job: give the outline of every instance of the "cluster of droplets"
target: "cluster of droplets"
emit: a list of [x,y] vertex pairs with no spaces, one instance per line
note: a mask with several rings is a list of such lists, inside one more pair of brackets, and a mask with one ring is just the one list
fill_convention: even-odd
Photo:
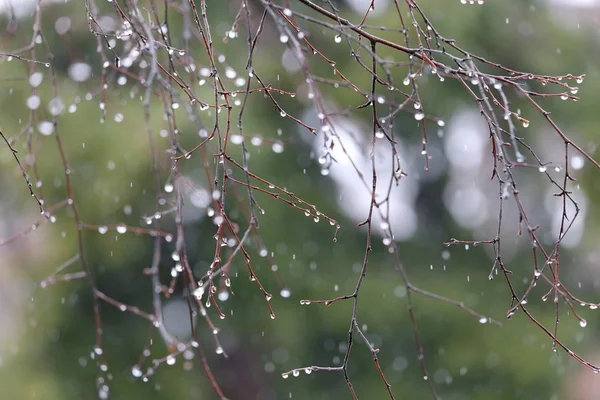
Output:
[[[266,139],[259,135],[253,135],[250,139],[251,144],[256,147],[260,147],[264,145],[270,145],[273,152],[279,154],[283,152],[285,148],[283,142],[279,140],[272,140]],[[244,142],[244,137],[239,134],[234,134],[229,137],[230,142],[233,144],[239,145]]]
[[323,138],[324,142],[322,148],[321,153],[318,158],[318,162],[321,168],[321,175],[328,176],[330,172],[330,169],[333,163],[333,157],[331,151],[334,145],[333,140],[333,136],[329,134],[331,128],[329,124],[323,121],[325,120],[325,114],[319,112],[318,117],[322,122],[321,130],[323,134]]
[[282,373],[282,377],[283,379],[287,379],[288,378],[290,374],[294,377],[299,377],[302,370],[306,375],[312,374],[313,368],[311,367],[306,367],[308,368],[297,369],[290,371],[292,372]]

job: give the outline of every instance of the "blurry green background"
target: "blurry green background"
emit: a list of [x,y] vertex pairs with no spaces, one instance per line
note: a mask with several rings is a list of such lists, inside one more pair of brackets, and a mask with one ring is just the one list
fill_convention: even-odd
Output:
[[[230,399],[351,399],[341,372],[318,372],[282,379],[281,372],[309,365],[339,365],[345,350],[352,303],[300,306],[300,299],[325,299],[353,292],[364,253],[366,234],[341,212],[334,182],[321,174],[316,153],[305,137],[311,134],[277,113],[268,99],[255,93],[246,110],[244,130],[248,138],[256,134],[266,139],[261,147],[249,144],[251,171],[311,203],[341,224],[336,244],[332,240],[335,229],[325,221],[317,223],[283,203],[257,193],[257,200],[266,213],[259,216],[259,232],[270,257],[262,258],[257,245],[249,245],[254,270],[266,289],[275,295],[271,302],[277,317],[272,321],[256,284],[249,281],[245,264],[239,256],[231,272],[233,294],[220,305],[228,317],[220,321],[213,307],[208,309],[220,330],[219,336],[229,358],[216,354],[210,331],[201,318],[198,327],[211,369]],[[402,264],[416,286],[457,300],[503,323],[503,328],[481,323],[456,307],[414,294],[413,304],[429,372],[442,399],[594,399],[600,388],[596,376],[562,352],[553,353],[551,340],[519,311],[509,322],[504,319],[511,299],[502,277],[488,281],[493,259],[485,249],[443,248],[448,238],[489,239],[457,223],[442,198],[451,172],[445,168],[433,179],[426,179],[419,156],[421,129],[410,115],[399,115],[396,132],[412,155],[418,194],[414,203],[418,223],[411,239],[399,243]],[[74,1],[42,7],[42,29],[54,55],[59,92],[66,108],[57,121],[73,176],[73,192],[84,222],[95,225],[123,223],[146,227],[143,217],[155,213],[156,195],[139,85],[131,79],[117,84],[118,75],[109,73],[106,122],[100,123],[101,62],[96,50],[97,40],[88,30],[84,2]],[[65,207],[56,214],[56,223],[44,222],[35,232],[0,248],[0,399],[96,399],[99,367],[91,356],[95,342],[95,328],[87,280],[66,281],[41,290],[38,283],[77,253],[76,228],[71,214]],[[550,98],[540,102],[566,132],[593,155],[597,144],[597,109],[600,99],[598,7],[580,8],[534,1],[487,1],[482,5],[461,5],[459,1],[424,0],[418,2],[439,31],[473,53],[517,70],[543,74],[587,74],[576,102]],[[398,399],[431,398],[422,375],[408,315],[404,285],[382,240],[375,236],[366,279],[360,293],[358,321],[377,348],[382,369]],[[196,357],[178,357],[174,365],[162,364],[146,383],[131,373],[148,339],[148,321],[101,302],[110,399],[216,399]],[[32,95],[28,76],[35,70],[45,74],[37,92],[43,102],[34,117],[32,143],[47,205],[65,199],[64,173],[54,138],[38,134],[38,121],[52,120],[46,106],[53,97],[50,73],[45,67],[3,57],[0,61],[0,128],[8,138],[19,137],[14,145],[27,165],[27,132],[20,134],[32,115],[25,102]],[[148,236],[84,230],[84,251],[100,290],[113,298],[152,313],[151,281],[143,272],[152,262],[153,239]],[[586,216],[581,239],[561,253],[562,280],[578,298],[600,302],[596,213],[600,190],[598,173],[588,164],[574,173],[585,196]],[[40,216],[7,146],[0,144],[0,240],[29,228]],[[237,38],[222,42],[240,5],[236,2],[207,2],[216,52],[243,77],[247,46],[243,23]],[[270,21],[256,49],[253,66],[262,79],[275,86],[295,93],[305,78],[298,72],[286,72],[279,61],[285,49]],[[456,81],[419,80],[421,97],[427,114],[443,118],[449,126],[454,116],[476,106]],[[204,274],[213,258],[215,226],[202,208],[186,210],[186,247],[197,278]],[[590,361],[600,362],[597,312],[579,308],[588,325],[583,329],[562,303],[559,337]],[[303,22],[313,44],[334,61],[346,76],[366,91],[371,77],[349,56],[347,45],[335,43],[333,32]],[[388,398],[367,347],[356,338],[348,371],[360,399]],[[561,141],[527,103],[510,93],[513,106],[532,122],[524,136],[551,161],[563,163]],[[517,219],[505,221],[514,250],[508,261],[517,290],[523,291],[532,275],[531,250],[526,238],[516,239]],[[4,8],[0,51],[9,52],[29,44],[33,20],[10,21]],[[169,179],[169,140],[158,133],[164,126],[162,103],[156,97],[150,106],[163,183]],[[549,328],[554,319],[552,304],[539,300],[548,288],[540,283],[530,298],[529,309]],[[522,175],[532,206],[550,196],[548,180],[534,173]],[[183,148],[191,149],[202,139],[182,108],[176,112]],[[181,162],[182,174],[200,188],[209,188],[200,156]],[[333,102],[351,109],[362,102],[347,89],[321,88]],[[80,84],[69,78],[68,67],[77,60],[92,65],[93,77]],[[277,97],[288,114],[301,118],[310,107],[307,100]],[[174,243],[163,243],[162,283],[170,282]],[[173,319],[174,326],[188,323],[179,285],[177,294],[163,304],[184,313]],[[169,354],[157,331],[153,330],[153,344],[144,371],[152,360]],[[369,19],[368,24],[398,27],[397,14],[382,12]],[[168,25],[174,45],[181,47],[181,18],[173,11]],[[437,126],[430,135],[439,155],[431,164],[446,165]],[[342,14],[359,23],[361,16],[341,0],[336,3]],[[313,62],[314,74],[335,78],[326,62]],[[61,36],[55,33],[59,18],[70,17],[70,30]],[[551,228],[551,215],[533,212],[543,231]],[[229,213],[244,229],[247,223],[233,201]],[[212,92],[208,84],[194,89],[200,99],[210,100]],[[172,214],[162,218],[160,228],[175,233]],[[368,127],[370,111],[355,112],[354,118]],[[283,154],[271,151],[272,140],[284,142]],[[205,68],[202,47],[194,42],[197,60]],[[109,4],[101,1],[99,15],[113,15]],[[394,77],[399,86],[407,71],[395,68]],[[203,113],[203,125],[210,131],[214,117]],[[405,61],[400,54],[384,49],[381,54]],[[239,145],[229,144],[229,150],[239,161]],[[492,203],[488,213],[492,226],[497,212]],[[253,1],[255,18],[261,15],[260,3]],[[288,299],[278,295],[284,287],[292,292]],[[247,204],[245,189],[237,187],[237,193]],[[308,12],[304,7],[291,1],[293,10]],[[399,34],[382,33],[386,37],[401,41]],[[497,188],[488,183],[494,199]],[[558,146],[558,153],[542,150]],[[77,262],[67,272],[80,270]],[[487,140],[486,129],[477,132]]]

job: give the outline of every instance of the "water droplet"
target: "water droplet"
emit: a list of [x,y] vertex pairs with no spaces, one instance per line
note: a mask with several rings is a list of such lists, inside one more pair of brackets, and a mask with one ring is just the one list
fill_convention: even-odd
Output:
[[138,378],[142,376],[142,372],[139,366],[136,365],[132,367],[131,372],[134,377]]
[[272,151],[275,153],[279,154],[283,152],[284,151],[284,147],[282,142],[277,141],[272,144]]
[[43,74],[40,72],[35,72],[31,74],[29,78],[29,83],[31,87],[37,87],[42,83],[43,79]]
[[59,97],[53,97],[48,103],[48,110],[51,115],[56,116],[60,115],[64,110],[65,106],[61,98]]
[[89,64],[82,62],[75,62],[69,66],[68,70],[68,74],[71,79],[77,82],[82,82],[86,81],[91,77],[92,73],[92,68]]
[[573,169],[578,170],[584,167],[584,159],[580,155],[576,155],[572,157],[571,158],[571,165]]
[[27,106],[30,110],[34,110],[38,109],[41,103],[40,97],[36,95],[33,95],[29,97],[28,98],[26,101]]
[[54,131],[54,126],[52,122],[46,121],[41,121],[40,123],[39,121],[37,128],[40,133],[45,136],[47,136],[51,135]]
[[[193,293],[195,297],[199,300],[201,299],[204,293],[204,289],[202,285],[201,287],[200,285]],[[201,283],[199,284],[201,285]]]

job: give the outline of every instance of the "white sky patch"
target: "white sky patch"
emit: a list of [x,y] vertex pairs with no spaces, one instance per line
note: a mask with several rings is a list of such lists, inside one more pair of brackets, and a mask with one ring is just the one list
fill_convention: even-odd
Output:
[[464,111],[458,113],[449,123],[444,145],[447,159],[452,166],[462,169],[470,169],[479,168],[484,157],[485,148],[488,142],[488,137],[487,128],[483,119],[480,115],[472,111]]
[[[365,14],[368,8],[371,4],[371,0],[347,0],[348,5],[357,13],[363,15]],[[375,9],[369,12],[369,16],[379,16],[383,15],[386,11],[389,4],[389,0],[375,0]]]
[[600,5],[600,2],[597,0],[548,0],[548,2],[550,6],[554,5],[558,5],[574,7],[582,7],[589,8],[593,7],[598,6]]
[[[37,0],[0,0],[0,14],[10,18],[21,19],[31,17],[34,13]],[[42,0],[40,4],[45,5],[55,3],[65,3],[70,0]]]
[[444,200],[446,207],[450,212],[455,221],[465,228],[476,228],[485,222],[489,217],[488,213],[489,205],[486,197],[480,188],[472,186],[463,186],[454,182],[450,182],[445,188],[444,195]]
[[[334,139],[334,147],[330,153],[337,162],[332,163],[328,177],[334,181],[337,187],[338,193],[337,197],[340,208],[354,223],[363,222],[368,214],[371,198],[372,167],[369,155],[371,151],[370,134],[364,127],[350,120],[338,118],[333,120],[334,127],[330,128],[329,134],[336,133],[341,140]],[[390,192],[389,211],[389,224],[396,241],[410,240],[416,232],[418,221],[415,204],[418,187],[418,181],[405,176],[397,186],[393,184]],[[387,196],[391,176],[392,154],[389,142],[385,139],[377,139],[375,154],[375,161],[378,179],[378,183],[376,191],[376,200],[381,201]],[[379,213],[375,211],[372,220],[374,233],[380,236],[384,236],[384,231]],[[312,142],[314,154],[320,155],[323,148],[323,133],[319,132]],[[404,170],[411,170],[402,145],[400,142],[397,147]],[[352,164],[351,159],[364,176],[365,184],[358,179],[358,175]],[[339,141],[344,144],[345,154]],[[387,211],[387,203],[382,209]]]
[[[564,237],[561,242],[561,246],[569,248],[573,248],[580,244],[580,242],[585,232],[585,223],[588,206],[588,198],[585,192],[581,189],[572,192],[571,196],[577,203],[579,207],[579,213],[574,221],[575,213],[576,209],[572,202],[567,199],[566,206],[567,216],[569,219],[564,221],[564,228],[568,227],[572,221],[573,224]],[[552,186],[546,193],[544,205],[547,212],[551,219],[552,228],[548,235],[551,236],[547,238],[549,242],[555,242],[558,238],[562,222],[563,204],[563,198],[554,195],[557,191],[556,187]]]

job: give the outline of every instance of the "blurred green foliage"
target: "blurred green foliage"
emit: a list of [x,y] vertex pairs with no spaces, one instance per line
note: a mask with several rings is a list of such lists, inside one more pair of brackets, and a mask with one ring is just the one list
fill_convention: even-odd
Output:
[[[256,247],[251,249],[252,265],[263,285],[275,295],[271,301],[277,317],[271,320],[263,299],[240,257],[231,270],[233,294],[222,306],[228,318],[219,320],[213,308],[208,309],[221,330],[219,335],[229,359],[216,354],[211,335],[202,319],[198,326],[210,367],[227,395],[233,399],[345,399],[351,396],[340,372],[320,372],[282,379],[280,373],[300,366],[331,365],[343,356],[351,314],[351,302],[339,302],[327,307],[321,305],[299,306],[300,299],[324,299],[353,292],[365,247],[365,233],[346,221],[337,206],[334,186],[309,159],[310,148],[297,136],[310,134],[277,114],[270,102],[255,94],[246,110],[244,131],[276,140],[278,128],[287,144],[283,154],[272,153],[268,145],[250,148],[250,171],[292,191],[341,223],[337,244],[332,241],[335,229],[325,222],[315,224],[301,212],[262,194],[255,195],[266,215],[259,215],[261,237],[279,268],[276,275]],[[464,302],[469,306],[504,323],[503,328],[481,323],[456,307],[414,294],[413,304],[430,376],[443,399],[565,399],[563,381],[576,373],[589,373],[562,352],[552,353],[550,339],[521,314],[503,321],[511,299],[503,279],[487,281],[492,260],[484,250],[451,248],[451,259],[442,261],[443,242],[451,237],[471,238],[469,232],[458,227],[444,210],[441,198],[445,177],[429,185],[438,198],[422,197],[421,210],[438,217],[421,226],[413,240],[399,244],[402,263],[416,286]],[[60,94],[67,106],[80,97],[76,112],[58,116],[58,126],[73,175],[73,194],[85,223],[143,225],[143,217],[155,212],[156,192],[139,88],[130,81],[121,88],[109,83],[106,122],[100,123],[99,97],[101,60],[96,52],[97,40],[88,30],[83,1],[43,7],[43,30],[54,56]],[[92,358],[95,334],[90,291],[85,279],[61,283],[42,290],[36,284],[77,251],[76,229],[71,213],[62,208],[55,224],[44,223],[22,247],[17,242],[2,249],[3,280],[19,288],[0,303],[22,313],[8,321],[20,334],[0,343],[0,397],[8,399],[88,399],[97,397],[98,364]],[[586,148],[597,145],[595,116],[600,94],[597,31],[585,24],[561,23],[535,1],[486,2],[484,6],[461,6],[459,1],[419,1],[437,29],[473,53],[515,69],[543,74],[587,74],[578,103],[551,98],[540,101],[567,132],[574,132]],[[376,238],[359,302],[358,320],[379,351],[379,361],[397,398],[429,399],[429,390],[419,366],[402,281],[385,246]],[[162,364],[145,384],[130,373],[147,343],[148,321],[101,302],[105,356],[108,364],[110,394],[113,399],[215,399],[196,356],[189,371],[181,356],[173,366]],[[151,281],[142,273],[152,262],[153,240],[149,236],[83,231],[85,252],[99,289],[115,299],[151,312]],[[38,91],[44,116],[46,102],[54,96],[45,67],[6,59],[0,65],[3,76],[20,79],[0,81],[0,127],[7,137],[14,137],[28,122],[31,112],[24,106],[31,92],[26,80],[33,67],[46,75]],[[20,231],[37,219],[36,206],[20,177],[8,148],[0,151],[2,218],[6,219],[5,237]],[[47,205],[65,199],[64,177],[55,139],[34,133],[33,145]],[[473,101],[456,81],[437,82],[432,77],[419,81],[425,111],[445,119]],[[294,93],[303,76],[284,72],[278,60],[285,48],[276,37],[263,37],[256,49],[253,68],[269,84]],[[207,2],[215,46],[241,73],[248,54],[244,34],[224,45],[221,39],[232,24],[231,3]],[[348,371],[360,399],[376,399],[388,397],[367,347],[356,338]],[[334,43],[332,31],[304,24],[311,33],[311,43],[336,62],[348,79],[365,89],[371,83],[363,68],[350,60],[347,47]],[[188,258],[198,277],[206,271],[214,253],[214,224],[207,218],[186,225]],[[586,330],[564,314],[558,334],[575,350],[585,352],[597,345],[592,335],[598,325],[590,314]],[[155,98],[150,109],[164,183],[169,175],[168,139],[156,134],[164,125],[162,103]],[[578,251],[565,256],[573,285],[583,279],[577,263],[595,246],[596,226],[590,226]],[[22,20],[14,34],[4,33],[0,43],[6,52],[29,43],[32,20]],[[190,149],[198,143],[197,127],[181,109],[177,113],[182,147]],[[94,77],[78,85],[68,79],[67,67],[75,57],[93,65]],[[530,275],[531,252],[525,247],[509,262],[517,283]],[[512,100],[533,123],[527,135],[553,135],[532,108],[515,96]],[[398,118],[406,142],[419,144],[422,136],[411,116]],[[194,157],[182,165],[183,173],[207,185],[201,159]],[[595,203],[600,189],[594,171],[585,169],[579,180]],[[69,15],[73,25],[68,43],[53,33],[55,19]],[[529,307],[550,328],[553,323],[553,307],[540,301]],[[161,280],[169,283],[173,243],[163,245]],[[327,93],[340,104],[356,107],[361,97],[329,88]],[[180,46],[181,18],[173,12],[168,26],[175,45]],[[154,330],[150,359],[166,356],[167,348]],[[290,115],[300,116],[306,106],[293,98],[280,101]],[[394,26],[398,16],[391,12],[368,21],[372,25]],[[332,68],[323,61],[310,60],[315,75],[329,76]],[[589,280],[578,291],[578,297],[594,296],[598,282]],[[211,98],[209,84],[197,91],[199,98]],[[174,231],[172,218],[163,218],[162,229]],[[24,133],[17,143],[19,154],[25,158]],[[381,36],[399,42],[401,35],[381,31]],[[277,295],[282,287],[291,289],[291,298]],[[381,57],[400,55],[381,48]],[[208,114],[203,121],[210,130],[213,118]],[[351,15],[344,3],[337,3],[342,13]],[[113,118],[117,111],[125,117],[119,124]],[[395,81],[402,82],[402,70],[396,70]],[[84,100],[87,92],[94,94],[92,101]],[[369,119],[368,110],[355,113]]]

